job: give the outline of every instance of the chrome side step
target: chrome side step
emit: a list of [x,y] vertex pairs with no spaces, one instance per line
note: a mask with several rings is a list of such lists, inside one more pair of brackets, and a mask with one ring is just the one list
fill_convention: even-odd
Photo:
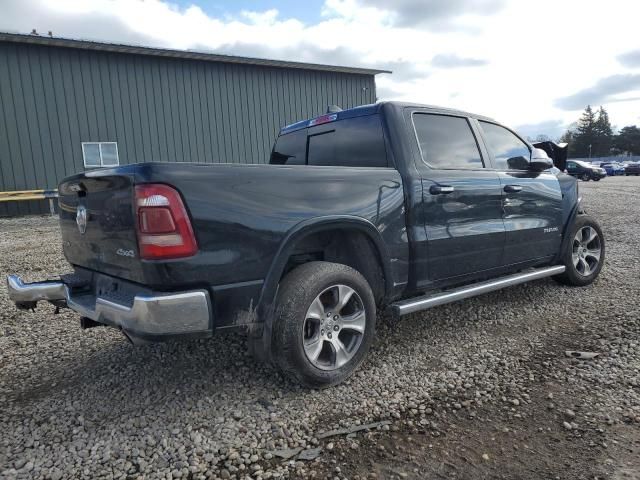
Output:
[[552,266],[533,270],[523,273],[519,273],[487,281],[476,283],[469,285],[430,295],[408,299],[396,302],[390,305],[391,310],[394,315],[400,316],[479,295],[504,288],[563,273],[565,270],[565,266]]

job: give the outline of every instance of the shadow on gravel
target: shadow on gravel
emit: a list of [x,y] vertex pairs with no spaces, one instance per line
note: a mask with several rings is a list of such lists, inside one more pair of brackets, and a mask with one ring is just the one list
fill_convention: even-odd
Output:
[[[94,403],[98,397],[108,406],[107,412],[122,412],[139,410],[150,411],[178,405],[188,396],[190,403],[205,398],[212,398],[245,388],[255,393],[262,392],[269,398],[276,392],[296,390],[268,365],[260,364],[247,355],[244,339],[238,335],[226,334],[211,339],[133,346],[124,339],[113,338],[105,345],[94,345],[89,353],[81,347],[76,350],[77,357],[56,362],[45,356],[34,356],[28,366],[19,372],[25,379],[36,378],[37,382],[14,382],[15,390],[7,392],[8,403],[22,409],[43,402],[73,402],[75,410],[98,413],[103,407]],[[78,335],[91,335],[89,342],[105,332],[99,331],[88,333],[78,330]]]

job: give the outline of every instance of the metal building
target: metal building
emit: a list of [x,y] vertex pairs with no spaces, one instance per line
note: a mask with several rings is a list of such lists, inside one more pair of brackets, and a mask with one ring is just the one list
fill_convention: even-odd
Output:
[[[376,102],[375,75],[389,71],[280,61],[102,43],[29,35],[0,33],[0,192],[55,188],[62,177],[90,168],[147,161],[267,163],[273,140],[282,126],[324,113],[330,104],[345,108]],[[44,201],[0,203],[0,215],[38,213],[49,210]]]

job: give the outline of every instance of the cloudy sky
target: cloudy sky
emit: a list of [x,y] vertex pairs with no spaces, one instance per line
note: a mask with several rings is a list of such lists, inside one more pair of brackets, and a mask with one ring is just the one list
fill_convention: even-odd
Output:
[[395,73],[377,76],[378,99],[399,99],[459,108],[491,116],[517,128],[525,135],[547,134],[554,138],[576,119],[586,104],[605,105],[615,126],[640,124],[640,2],[627,0],[331,0],[173,0],[0,0],[0,30],[27,33],[35,28],[40,32],[52,31],[55,36],[225,53],[238,55],[388,69]]

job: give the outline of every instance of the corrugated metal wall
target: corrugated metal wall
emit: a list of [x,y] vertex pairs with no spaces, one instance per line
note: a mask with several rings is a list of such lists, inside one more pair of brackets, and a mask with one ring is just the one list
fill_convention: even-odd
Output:
[[[54,188],[62,177],[84,170],[81,142],[117,141],[120,165],[144,161],[174,161],[267,163],[272,143],[281,126],[324,113],[330,103],[345,108],[375,102],[375,81],[373,75],[350,74],[177,59],[0,42],[0,191]],[[48,211],[44,202],[11,202],[0,204],[0,215],[26,214]]]

